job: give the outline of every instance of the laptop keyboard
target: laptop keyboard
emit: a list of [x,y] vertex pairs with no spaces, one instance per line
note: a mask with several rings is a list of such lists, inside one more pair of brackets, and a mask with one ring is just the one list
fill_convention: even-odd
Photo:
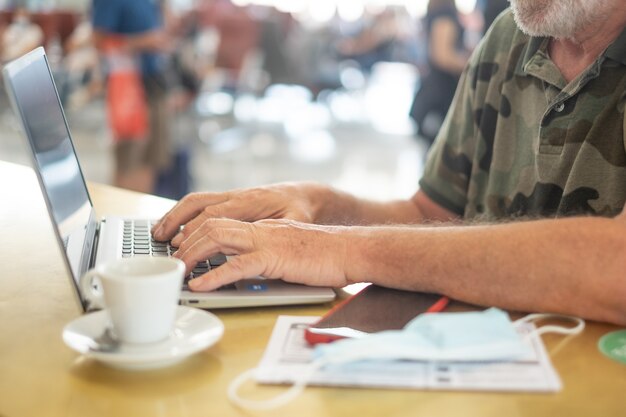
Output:
[[[150,231],[154,223],[147,220],[124,220],[122,253],[122,257],[147,256],[171,256],[178,249],[167,242],[156,241],[151,235]],[[213,257],[198,263],[191,273],[185,277],[183,285],[183,290],[188,290],[188,281],[224,264],[227,260],[226,256],[222,254],[218,254]],[[217,289],[217,290],[236,289],[235,284],[228,284]]]

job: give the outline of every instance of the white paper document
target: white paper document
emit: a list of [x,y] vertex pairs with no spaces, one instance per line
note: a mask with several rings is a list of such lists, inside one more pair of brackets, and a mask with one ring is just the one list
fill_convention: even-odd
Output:
[[[313,385],[441,390],[512,391],[537,392],[553,392],[561,390],[561,382],[553,367],[540,337],[535,335],[529,338],[527,342],[531,349],[529,355],[515,361],[503,362],[455,362],[399,361],[368,361],[328,366],[315,373],[308,384]],[[304,340],[304,329],[320,318],[307,316],[279,316],[264,355],[257,368],[256,377],[257,382],[268,384],[282,384],[291,383],[307,369],[313,358],[313,348]],[[535,327],[529,323],[518,330],[521,334],[527,334]]]

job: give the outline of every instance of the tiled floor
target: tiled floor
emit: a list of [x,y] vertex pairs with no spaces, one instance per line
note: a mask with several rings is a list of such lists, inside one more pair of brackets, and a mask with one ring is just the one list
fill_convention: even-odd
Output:
[[[310,180],[323,182],[367,198],[380,200],[407,197],[415,191],[422,168],[424,149],[413,137],[409,130],[395,129],[397,133],[385,133],[380,130],[395,130],[377,127],[377,122],[364,113],[359,117],[346,117],[346,112],[359,107],[359,94],[345,94],[332,102],[320,103],[309,100],[283,101],[281,105],[249,98],[226,103],[231,105],[215,113],[216,100],[219,108],[219,97],[204,97],[193,110],[174,116],[173,136],[191,151],[191,171],[194,190],[209,190],[216,191],[282,181]],[[104,101],[96,100],[78,109],[65,110],[85,176],[88,180],[105,183],[110,182],[111,170],[110,136],[106,128]],[[11,111],[4,98],[0,102],[0,159],[29,165],[24,141]],[[336,109],[338,102],[343,104],[343,113]]]

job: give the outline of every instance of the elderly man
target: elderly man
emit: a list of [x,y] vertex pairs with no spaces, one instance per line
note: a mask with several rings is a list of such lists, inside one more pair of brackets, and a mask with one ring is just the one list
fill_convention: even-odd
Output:
[[[626,79],[626,3],[622,0],[511,0],[511,10],[501,15],[473,55],[458,86],[453,104],[429,158],[420,189],[410,200],[379,203],[363,201],[324,186],[312,184],[288,184],[216,194],[192,194],[182,200],[155,226],[154,235],[180,246],[177,255],[191,268],[198,260],[218,252],[237,255],[225,265],[191,282],[191,288],[202,292],[254,274],[314,285],[340,286],[359,281],[370,281],[388,287],[441,293],[468,302],[516,310],[564,313],[626,325],[626,160],[624,122]],[[175,236],[182,223],[186,227]]]

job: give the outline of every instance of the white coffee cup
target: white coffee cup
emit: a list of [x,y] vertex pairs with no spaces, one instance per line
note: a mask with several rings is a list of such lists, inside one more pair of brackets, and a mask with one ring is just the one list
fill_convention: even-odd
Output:
[[166,339],[173,328],[180,293],[186,265],[177,258],[155,257],[137,257],[135,258],[123,258],[100,265],[88,271],[80,280],[80,286],[83,294],[93,307],[107,309],[110,315],[113,334],[122,342],[139,344],[156,342]]

